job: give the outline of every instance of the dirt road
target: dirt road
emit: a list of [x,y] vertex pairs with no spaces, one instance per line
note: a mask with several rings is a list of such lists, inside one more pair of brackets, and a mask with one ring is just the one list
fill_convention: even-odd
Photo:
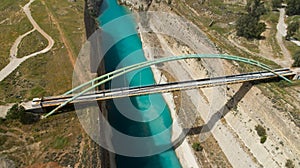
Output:
[[[42,29],[39,26],[33,18],[31,14],[30,7],[30,5],[36,0],[30,0],[23,8],[23,10],[31,23],[33,25],[34,29],[24,34],[17,38],[17,39],[14,43],[10,51],[11,56],[10,63],[0,71],[0,82],[3,80],[17,68],[21,63],[30,58],[47,52],[50,51],[54,44],[54,41],[51,36],[50,36]],[[19,44],[23,38],[31,33],[36,30],[43,36],[47,39],[48,43],[48,46],[42,50],[36,52],[21,58],[17,58],[16,55],[17,55],[18,47]]]
[[291,57],[291,55],[287,48],[285,46],[283,42],[283,38],[286,36],[287,32],[286,30],[287,26],[285,23],[284,19],[285,13],[285,9],[281,8],[278,10],[280,11],[280,15],[279,20],[277,25],[277,29],[276,38],[277,42],[281,49],[283,56],[283,58],[281,59],[276,59],[276,63],[277,63],[284,67],[290,67],[292,65],[293,61]]

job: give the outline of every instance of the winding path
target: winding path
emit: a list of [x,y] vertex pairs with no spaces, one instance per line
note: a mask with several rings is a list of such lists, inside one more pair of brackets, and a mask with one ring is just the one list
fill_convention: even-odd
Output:
[[[23,8],[23,10],[25,13],[27,17],[33,26],[34,28],[28,32],[18,37],[16,41],[14,43],[10,51],[10,63],[0,71],[0,82],[3,80],[17,68],[21,63],[30,58],[47,52],[50,51],[54,44],[54,41],[51,36],[50,36],[43,30],[40,27],[33,18],[31,14],[30,8],[29,6],[36,0],[30,0]],[[18,46],[22,39],[34,31],[36,30],[46,38],[48,42],[48,46],[42,50],[36,52],[21,58],[17,58],[16,55],[17,57]]]
[[279,45],[283,55],[283,58],[279,59],[275,59],[277,60],[276,62],[282,66],[286,67],[290,67],[292,65],[293,61],[291,57],[291,55],[289,51],[284,44],[283,39],[283,37],[285,37],[287,33],[287,25],[285,23],[284,19],[285,13],[285,9],[283,8],[279,8],[280,14],[277,26],[276,41],[277,39],[278,45]]

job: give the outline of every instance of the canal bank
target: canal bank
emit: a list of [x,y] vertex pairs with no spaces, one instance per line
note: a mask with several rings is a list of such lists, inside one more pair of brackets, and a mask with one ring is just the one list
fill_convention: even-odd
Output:
[[[116,19],[125,15],[130,12],[123,7],[118,5],[115,0],[104,0],[101,7],[101,15],[98,20],[102,29],[102,43],[104,47],[106,41],[115,40],[115,44],[105,53],[104,59],[106,64],[105,69],[108,72],[118,68],[141,62],[146,60],[143,53],[141,42],[135,28],[137,27],[132,19],[125,20],[124,24],[106,29],[104,25]],[[139,121],[135,121],[121,115],[124,113],[130,113],[132,112],[125,108],[121,111],[115,105],[114,101],[107,102],[108,116],[110,123],[115,129],[124,134],[137,137],[144,137],[155,136],[163,132],[172,125],[172,120],[169,109],[161,95],[148,95],[146,96],[139,96],[131,98],[130,99],[133,105],[140,112],[133,115],[141,120]],[[140,157],[124,156],[116,154],[115,158],[117,167],[181,167],[179,162],[173,149],[172,148],[164,152],[158,154]],[[135,74],[130,72],[121,79],[125,82],[118,82],[118,84],[112,87],[133,86],[138,86],[156,83],[155,82],[151,68],[147,68]],[[172,135],[171,131],[167,131],[167,136],[153,138],[152,142],[145,145],[146,151],[150,152],[154,148],[158,148],[158,145],[170,145]],[[125,29],[134,29],[135,33],[120,40],[116,40],[122,32],[127,30]],[[114,139],[114,135],[112,135],[112,144],[117,143],[118,139]],[[148,118],[155,116],[159,116],[152,120],[148,121]],[[131,144],[125,144],[134,148],[135,148],[135,143]],[[155,111],[155,108],[163,109],[160,111]],[[146,111],[151,111],[150,115]],[[164,107],[156,107],[160,105]],[[152,107],[154,109],[148,110]],[[142,76],[142,80],[139,78]],[[107,87],[111,87],[108,84]],[[121,98],[119,101],[123,101]]]

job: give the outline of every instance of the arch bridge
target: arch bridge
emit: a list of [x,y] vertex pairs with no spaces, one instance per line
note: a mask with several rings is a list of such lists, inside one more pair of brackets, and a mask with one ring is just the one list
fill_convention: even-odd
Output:
[[[62,95],[58,96],[46,97],[42,99],[40,98],[34,98],[31,104],[32,105],[31,109],[40,108],[50,106],[57,107],[42,117],[42,118],[46,118],[65,106],[72,103],[89,101],[110,99],[114,98],[132,96],[156,93],[168,92],[177,90],[198,88],[203,87],[209,87],[227,84],[239,83],[249,81],[254,81],[275,78],[281,79],[291,83],[289,78],[293,78],[296,75],[288,69],[271,70],[273,69],[267,65],[254,60],[236,56],[221,54],[190,54],[192,55],[187,55],[167,57],[159,59],[151,60],[124,67],[95,78],[72,89]],[[92,90],[114,79],[115,78],[130,72],[161,63],[186,59],[198,59],[209,58],[231,60],[246,63],[260,68],[265,71],[247,73],[236,75],[206,79],[200,79],[196,80],[179,82],[139,87],[122,88],[109,90],[100,91],[92,94],[87,93]],[[73,94],[77,91],[82,89],[79,93]]]

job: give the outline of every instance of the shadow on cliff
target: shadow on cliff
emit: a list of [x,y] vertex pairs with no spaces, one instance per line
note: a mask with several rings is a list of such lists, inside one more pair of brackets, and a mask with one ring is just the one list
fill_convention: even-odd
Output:
[[239,89],[233,96],[230,100],[228,100],[226,104],[220,109],[215,113],[213,114],[207,123],[207,124],[201,126],[190,128],[192,129],[188,129],[185,131],[188,131],[188,135],[197,135],[202,133],[206,133],[210,131],[220,119],[224,118],[231,110],[236,108],[238,104],[242,99],[249,91],[252,88],[253,84],[254,83],[247,82],[245,83],[242,84],[242,85]]

